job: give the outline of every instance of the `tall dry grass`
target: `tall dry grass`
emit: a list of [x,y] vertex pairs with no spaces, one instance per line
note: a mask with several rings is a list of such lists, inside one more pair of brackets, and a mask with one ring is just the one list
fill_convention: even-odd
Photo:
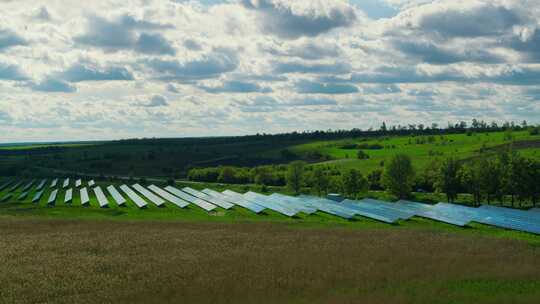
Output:
[[407,230],[299,229],[277,224],[155,223],[143,222],[131,223],[96,221],[81,221],[0,219],[0,302],[9,303],[317,303],[540,303],[540,249],[522,241],[489,238],[473,235]]

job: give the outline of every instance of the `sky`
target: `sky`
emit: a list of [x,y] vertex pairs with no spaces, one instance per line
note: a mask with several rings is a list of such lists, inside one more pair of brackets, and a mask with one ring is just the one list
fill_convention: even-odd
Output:
[[540,123],[540,1],[536,0],[262,0],[160,0],[98,0],[94,1],[56,0],[40,1],[2,0],[0,8],[0,142],[96,140],[145,137],[179,137],[236,135],[298,131],[379,127],[383,121],[390,125],[426,124],[437,123],[441,125],[462,120],[508,121]]

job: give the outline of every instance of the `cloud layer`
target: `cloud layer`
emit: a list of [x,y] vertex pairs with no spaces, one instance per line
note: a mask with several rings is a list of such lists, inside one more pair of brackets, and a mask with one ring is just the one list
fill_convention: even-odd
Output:
[[4,17],[0,30],[0,124],[3,130],[0,141],[95,139],[149,136],[207,136],[300,130],[378,127],[382,121],[392,124],[424,123],[469,120],[473,117],[486,120],[527,120],[531,123],[540,123],[540,6],[538,0],[281,0],[183,1],[109,0],[80,4],[58,1],[23,1],[2,1],[0,11]]

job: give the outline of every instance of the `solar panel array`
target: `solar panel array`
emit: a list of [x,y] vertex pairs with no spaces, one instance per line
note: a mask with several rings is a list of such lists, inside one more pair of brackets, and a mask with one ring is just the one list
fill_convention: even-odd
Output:
[[130,188],[126,185],[121,185],[120,188],[139,208],[143,208],[147,207],[147,203],[137,194]]
[[125,198],[123,197],[113,185],[111,185],[107,187],[107,190],[111,195],[115,201],[118,206],[124,206],[126,202]]
[[93,189],[99,204],[100,208],[104,208],[108,207],[109,203],[109,202],[107,198],[103,192],[101,188],[101,187],[98,186]]
[[[153,185],[146,187],[139,184],[133,184],[133,189],[126,185],[119,186],[132,202],[140,208],[147,207],[147,200],[160,207],[169,202],[183,209],[191,204],[208,211],[214,211],[218,208],[231,209],[235,206],[241,207],[255,213],[261,213],[268,209],[288,217],[295,217],[301,214],[309,215],[321,212],[345,219],[353,219],[357,217],[363,217],[387,223],[395,223],[408,220],[414,217],[420,217],[462,227],[474,223],[478,223],[508,229],[540,234],[540,208],[533,208],[527,211],[487,205],[482,206],[477,208],[454,204],[440,203],[433,205],[403,200],[393,203],[371,199],[334,201],[324,198],[303,195],[296,197],[276,193],[269,195],[265,195],[253,192],[248,192],[243,194],[228,190],[221,192],[210,189],[205,189],[201,191],[188,187],[180,189],[170,186],[163,188]],[[25,200],[29,195],[36,181],[4,181],[0,186],[0,191],[7,189],[6,194],[0,199],[3,203],[14,198]],[[109,207],[109,199],[102,189],[99,186],[92,188],[100,207]],[[106,189],[118,206],[124,205],[128,202],[114,186],[110,185]],[[54,206],[60,191],[56,187],[59,179],[54,179],[51,184],[52,190],[47,200],[47,205]],[[36,186],[32,202],[36,203],[41,200],[47,180],[43,179]],[[64,202],[69,203],[73,201],[73,189],[69,187],[69,177],[63,181],[63,188],[67,188],[64,193]],[[90,199],[87,188],[80,188],[81,205],[89,205]],[[82,179],[75,180],[75,186],[82,186]],[[92,179],[88,184],[96,185]]]
[[75,182],[75,187],[77,188],[81,186],[82,184],[82,180],[81,179],[77,179]]
[[95,181],[93,180],[91,180],[88,182],[88,186],[93,187],[95,185]]

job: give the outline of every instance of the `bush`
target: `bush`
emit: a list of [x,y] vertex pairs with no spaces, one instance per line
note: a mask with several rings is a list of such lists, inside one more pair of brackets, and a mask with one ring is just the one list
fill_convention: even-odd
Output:
[[370,157],[367,153],[362,150],[359,150],[357,153],[357,158],[362,160],[365,159],[369,159]]

